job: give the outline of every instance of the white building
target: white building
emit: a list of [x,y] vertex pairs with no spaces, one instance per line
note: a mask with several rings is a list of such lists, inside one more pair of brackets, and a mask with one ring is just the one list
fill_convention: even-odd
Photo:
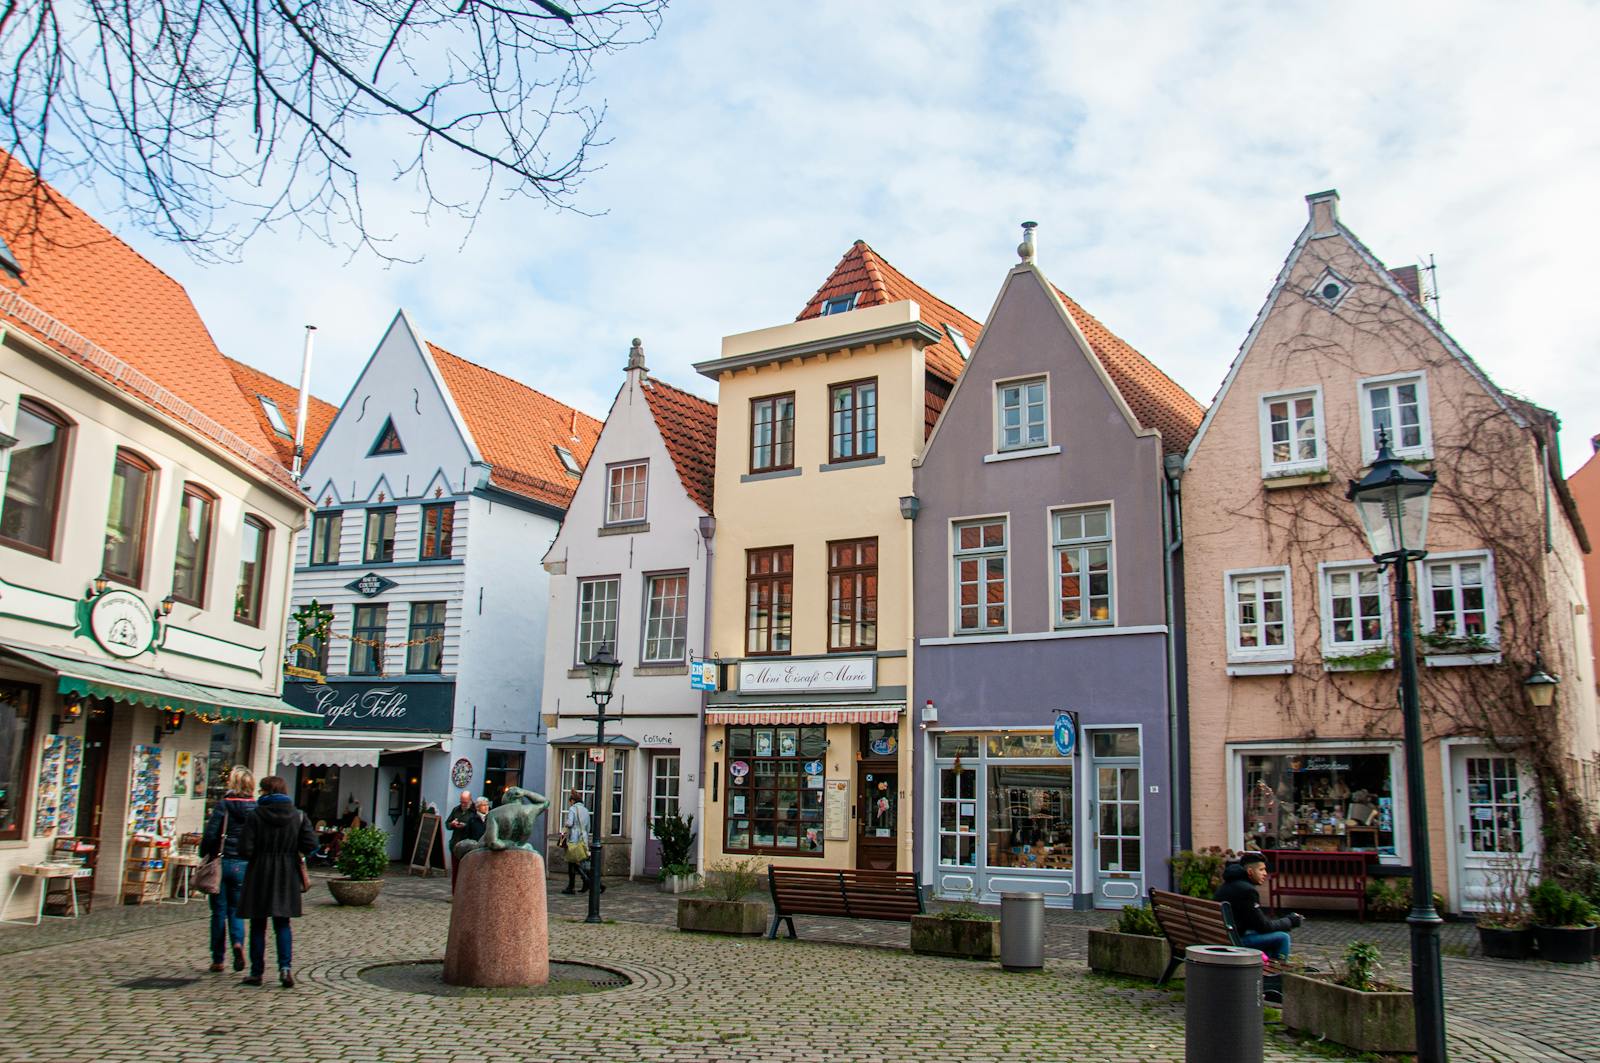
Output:
[[536,562],[551,542],[599,432],[600,422],[510,379],[428,343],[403,311],[393,320],[307,466],[303,482],[316,507],[312,524],[297,544],[293,598],[298,611],[314,602],[332,613],[326,637],[307,636],[314,650],[299,661],[326,675],[326,682],[287,682],[285,698],[325,716],[326,730],[285,734],[279,765],[293,780],[295,800],[314,820],[335,821],[356,805],[363,819],[391,833],[391,857],[410,856],[419,815],[430,804],[446,812],[462,788],[496,797],[505,786],[543,787],[545,733],[540,716],[547,576]]
[[[648,829],[653,818],[679,811],[699,823],[698,794],[701,786],[702,700],[690,681],[690,660],[705,656],[708,554],[713,545],[712,496],[716,432],[716,405],[649,377],[636,340],[625,376],[560,531],[544,562],[550,578],[543,706],[550,737],[552,792],[563,795],[577,787],[590,796],[608,874],[652,875],[660,869],[660,846]],[[622,663],[608,709],[604,763],[597,774],[588,752],[596,746],[595,708],[582,662],[608,646]]]

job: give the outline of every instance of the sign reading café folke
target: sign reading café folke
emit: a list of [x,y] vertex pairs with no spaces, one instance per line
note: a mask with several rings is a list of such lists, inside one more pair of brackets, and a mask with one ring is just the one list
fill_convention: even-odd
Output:
[[325,686],[302,682],[284,682],[284,699],[294,706],[323,716],[327,730],[450,732],[453,721],[453,683],[392,681],[346,681],[330,676]]
[[870,691],[875,689],[875,657],[835,657],[815,660],[746,660],[739,665],[739,694],[793,694]]

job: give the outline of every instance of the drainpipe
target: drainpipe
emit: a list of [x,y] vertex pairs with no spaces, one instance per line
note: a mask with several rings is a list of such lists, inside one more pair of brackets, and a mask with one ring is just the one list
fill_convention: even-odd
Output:
[[[701,874],[706,874],[705,853],[705,778],[711,766],[707,737],[706,715],[709,702],[709,692],[701,690],[700,695],[699,746],[701,755],[697,793],[697,822],[701,825],[696,834],[696,866]],[[699,517],[698,530],[705,547],[702,634],[703,653],[709,658],[710,648],[712,593],[714,562],[714,540],[716,521],[714,516],[708,514]]]
[[1166,545],[1164,563],[1167,636],[1167,680],[1169,731],[1169,794],[1171,845],[1174,854],[1188,847],[1190,828],[1185,811],[1183,780],[1187,774],[1188,758],[1186,732],[1180,712],[1178,677],[1180,658],[1178,651],[1178,634],[1182,620],[1177,616],[1175,586],[1175,559],[1182,546],[1181,479],[1184,469],[1184,460],[1181,454],[1167,454],[1163,461],[1164,477],[1163,533]]

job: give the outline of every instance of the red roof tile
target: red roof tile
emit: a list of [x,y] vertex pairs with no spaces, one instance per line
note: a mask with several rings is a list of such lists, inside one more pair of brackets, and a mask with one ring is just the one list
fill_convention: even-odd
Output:
[[562,508],[568,505],[579,480],[566,471],[554,447],[564,447],[582,465],[586,464],[599,437],[602,422],[510,378],[452,354],[430,342],[428,348],[484,460],[491,464],[490,482],[506,490]]
[[[918,304],[923,320],[946,328],[953,327],[964,337],[969,350],[978,342],[981,325],[912,281],[885,260],[862,240],[857,240],[846,252],[829,277],[800,313],[797,321],[820,316],[826,301],[848,295],[859,294],[852,310],[910,299]],[[947,334],[945,338],[925,349],[927,369],[936,376],[952,384],[960,375],[966,361]]]
[[[287,468],[293,468],[293,434],[298,410],[298,389],[242,362],[224,356],[236,382],[257,415],[259,426],[282,464]],[[313,396],[308,396],[307,424],[304,441],[304,452],[308,462],[337,411],[337,407]],[[259,400],[258,396],[264,396],[274,402],[291,432],[291,438],[285,438],[276,431]]]
[[717,405],[652,377],[645,377],[644,393],[663,439],[685,489],[693,501],[708,514],[713,512],[713,491],[715,462]]
[[0,275],[0,318],[155,409],[216,442],[284,486],[294,487],[259,422],[183,287],[111,233],[50,185],[39,183],[25,166],[0,150],[0,232],[22,269],[22,282],[7,273]]

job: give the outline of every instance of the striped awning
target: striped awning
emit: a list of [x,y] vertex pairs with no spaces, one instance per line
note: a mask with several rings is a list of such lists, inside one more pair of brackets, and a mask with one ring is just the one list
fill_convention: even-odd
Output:
[[842,707],[829,708],[723,710],[712,709],[707,711],[706,720],[708,724],[719,725],[850,724],[894,724],[899,720],[901,707]]

